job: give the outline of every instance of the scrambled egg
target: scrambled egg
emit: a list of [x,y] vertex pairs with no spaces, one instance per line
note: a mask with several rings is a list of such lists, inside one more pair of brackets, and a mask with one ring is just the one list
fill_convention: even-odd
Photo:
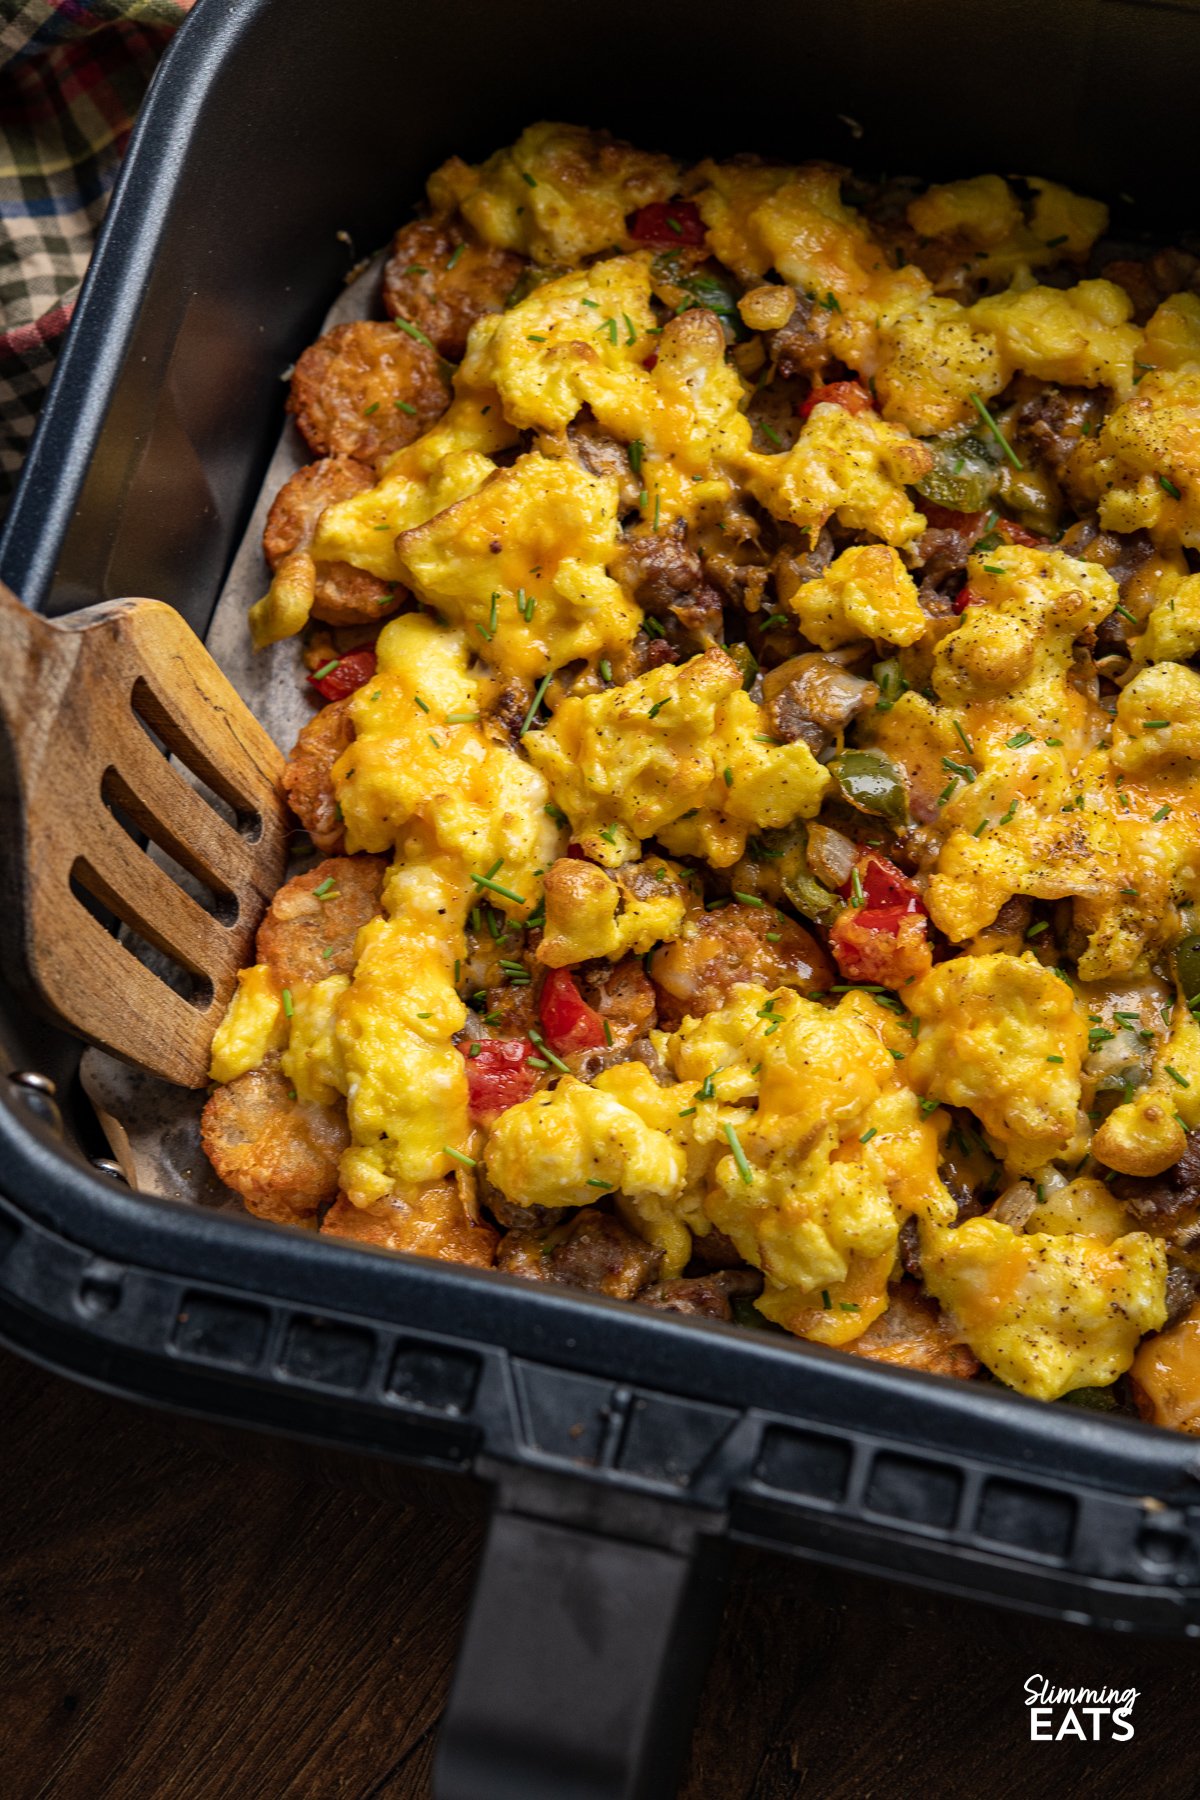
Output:
[[1190,361],[1179,369],[1151,369],[1127,398],[1108,414],[1096,436],[1083,442],[1071,458],[1070,478],[1082,501],[1097,504],[1102,528],[1122,533],[1146,529],[1159,547],[1200,547],[1200,367]]
[[717,867],[730,867],[742,854],[749,828],[782,826],[815,813],[830,779],[804,743],[779,744],[770,736],[762,709],[743,691],[741,670],[722,650],[714,649],[681,665],[665,665],[610,692],[566,698],[545,730],[528,734],[524,745],[535,767],[547,778],[555,803],[568,815],[574,836],[592,861],[613,868],[636,857],[642,839],[655,834],[673,854],[701,854]]
[[226,1083],[259,1066],[271,1052],[281,1049],[287,1043],[288,1031],[281,990],[267,964],[257,964],[239,971],[237,988],[214,1037],[210,1059],[210,1077],[215,1082]]
[[349,978],[344,975],[333,975],[296,991],[292,997],[293,1012],[285,1050],[281,1059],[282,1070],[301,1102],[329,1107],[347,1090],[348,1082],[337,1039],[337,1022],[339,1002],[349,986]]
[[645,253],[598,262],[585,270],[546,282],[509,311],[482,318],[473,330],[460,378],[481,391],[498,391],[506,416],[522,427],[560,436],[586,405],[603,428],[628,445],[644,487],[643,514],[648,518],[713,517],[732,492],[730,474],[750,445],[751,429],[742,409],[746,396],[737,368],[726,360],[724,335],[716,318],[703,308],[686,312],[657,327],[651,305],[651,257]]
[[1186,1146],[1186,1133],[1200,1125],[1200,1026],[1182,994],[1175,1004],[1169,1033],[1157,1046],[1151,1080],[1129,1101],[1115,1109],[1100,1126],[1093,1142],[1093,1151],[1108,1166],[1129,1175],[1154,1176],[1178,1162]]
[[545,266],[573,263],[626,239],[626,217],[645,204],[669,199],[677,190],[679,169],[669,157],[639,151],[577,126],[544,122],[529,126],[512,147],[500,150],[477,168],[454,156],[434,173],[428,185],[430,200],[437,213],[459,209],[487,245],[523,253]]
[[392,620],[379,635],[377,674],[350,701],[356,739],[333,767],[334,788],[345,824],[347,849],[382,851],[402,842],[413,826],[422,825],[439,848],[459,855],[467,872],[495,878],[518,899],[489,890],[502,908],[532,908],[540,894],[534,873],[553,861],[560,834],[544,809],[550,795],[542,776],[518,755],[487,737],[480,727],[480,684],[467,673],[468,650],[464,633],[446,629],[420,613]]
[[982,298],[969,309],[973,324],[993,333],[999,352],[1005,382],[1017,371],[1065,385],[1106,386],[1123,395],[1132,389],[1135,359],[1141,344],[1141,331],[1130,322],[1133,308],[1124,290],[1106,280],[1087,280],[1068,290],[1044,287],[1009,290]]
[[250,609],[249,622],[256,649],[300,632],[308,621],[314,601],[317,562],[344,562],[392,583],[400,579],[394,545],[398,534],[432,517],[480,487],[494,471],[491,454],[509,445],[516,435],[493,398],[463,392],[440,421],[412,444],[394,455],[376,486],[324,509],[318,520],[310,552],[296,552],[282,560],[266,595]]
[[1006,386],[1007,374],[997,338],[974,320],[970,312],[953,299],[932,297],[897,318],[881,330],[876,388],[885,416],[921,436],[941,432],[976,420],[972,394],[986,400]]
[[456,623],[472,628],[475,641],[506,672],[533,679],[574,659],[620,653],[634,638],[642,614],[606,572],[618,540],[618,496],[615,478],[592,476],[574,463],[530,454],[494,474],[471,496],[443,510],[429,522],[404,532],[397,542],[397,561],[402,575],[417,597]]
[[871,412],[852,414],[832,403],[816,404],[792,450],[770,455],[747,452],[741,460],[748,488],[773,515],[815,534],[834,515],[846,529],[869,532],[898,548],[910,543],[925,530],[925,520],[907,495],[907,486],[920,480],[933,467],[930,452],[907,433]]
[[1070,987],[1028,953],[1018,956],[1000,953],[960,957],[941,963],[906,990],[904,998],[921,1028],[907,1065],[917,1090],[950,1104],[971,1108],[1013,1173],[1030,1173],[1069,1150],[1079,1131],[1082,1062],[1087,1043],[1087,1024]]
[[1174,661],[1183,662],[1200,655],[1200,575],[1186,575],[1160,584],[1160,596],[1147,617],[1144,631],[1131,642],[1133,656],[1140,662]]
[[798,618],[805,636],[824,650],[865,638],[901,645],[912,645],[923,635],[927,622],[919,604],[915,585],[896,552],[882,545],[852,546],[835,559],[820,578],[803,583],[786,601]]
[[921,302],[931,290],[927,278],[913,264],[897,270],[853,209],[842,203],[840,172],[819,164],[793,169],[746,168],[705,163],[696,171],[696,179],[706,182],[696,196],[715,253],[742,277],[765,274],[773,266],[787,282],[826,308],[828,341],[835,354],[859,372],[872,372],[878,327]]
[[423,860],[414,858],[393,872],[384,888],[384,914],[361,929],[354,976],[338,1006],[336,1037],[345,1077],[352,1144],[342,1158],[341,1185],[349,1200],[359,1208],[452,1172],[455,1160],[447,1153],[471,1141],[465,1062],[451,1038],[465,1024],[466,1010],[455,989],[453,974],[454,955],[465,950],[461,927],[472,897],[457,856],[433,853]]
[[555,862],[545,875],[545,925],[537,959],[550,967],[565,967],[597,956],[616,960],[628,953],[644,956],[657,944],[678,937],[691,903],[696,904],[689,885],[695,878],[665,858],[654,857],[641,864],[628,864],[611,872],[579,859],[564,858]]
[[[940,751],[941,767],[951,778],[943,792],[938,823],[946,839],[926,896],[932,917],[954,942],[964,942],[988,925],[1006,899],[1016,893],[1045,898],[1106,893],[1113,887],[1120,852],[1103,772],[1078,768],[1107,722],[1070,679],[1075,639],[1101,622],[1118,603],[1116,585],[1106,570],[1056,551],[1014,547],[970,558],[967,576],[979,603],[968,608],[957,628],[943,637],[933,658],[932,683],[938,698],[958,720],[958,751]],[[921,728],[932,726],[936,710],[911,703],[905,715]],[[887,741],[904,753],[894,734]]]
[[672,1198],[681,1191],[686,1171],[685,1153],[665,1133],[646,1124],[635,1111],[601,1090],[566,1075],[551,1092],[537,1095],[501,1113],[489,1139],[485,1157],[489,1179],[513,1204],[555,1207],[586,1204],[609,1192],[619,1192],[635,1201],[645,1197]]
[[914,229],[925,239],[952,239],[972,253],[973,272],[993,282],[1022,280],[1028,271],[1066,256],[1080,261],[1107,229],[1108,210],[1102,203],[1076,194],[1062,186],[1034,177],[1027,184],[1035,193],[1028,223],[1010,185],[997,175],[985,175],[934,186],[908,204],[907,219]]
[[[764,1270],[768,1282],[759,1306],[766,1316],[827,1343],[843,1343],[859,1335],[884,1308],[901,1220],[910,1213],[944,1221],[954,1216],[954,1205],[938,1176],[938,1127],[923,1114],[893,1055],[904,1038],[893,1016],[865,995],[851,993],[833,1011],[791,992],[742,988],[735,994],[735,1030],[754,1008],[753,1052],[759,1067],[757,1108],[728,1133],[728,1153],[717,1158],[702,1205],[712,1223],[732,1238],[744,1258]],[[723,1020],[711,1015],[706,1040],[686,1031],[668,1054],[675,1064],[694,1069],[698,1053],[716,1050]],[[824,1304],[822,1289],[839,1297]]]
[[947,1310],[973,1351],[994,1374],[1020,1392],[1051,1401],[1077,1388],[1107,1385],[1131,1365],[1139,1337],[1165,1322],[1166,1255],[1161,1243],[1141,1232],[1130,1233],[1109,1244],[1102,1238],[1077,1235],[1018,1234],[994,1219],[976,1218],[953,1230],[926,1230],[921,1243],[925,1284]]

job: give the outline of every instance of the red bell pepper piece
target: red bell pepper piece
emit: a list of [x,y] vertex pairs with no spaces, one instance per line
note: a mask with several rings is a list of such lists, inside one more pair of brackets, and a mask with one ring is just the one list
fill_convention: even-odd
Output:
[[630,226],[630,235],[636,242],[659,247],[700,246],[705,242],[704,225],[697,207],[693,202],[682,200],[650,203],[637,211]]
[[[859,880],[865,899],[865,908],[858,910],[894,909],[900,914],[926,912],[919,892],[914,883],[887,859],[871,852],[859,859],[857,866]],[[854,882],[852,877],[839,889],[844,898],[851,899],[854,891]]]
[[988,516],[986,512],[973,512],[959,511],[921,497],[919,508],[929,527],[937,529],[954,529],[976,538],[983,534],[983,525]]
[[539,1015],[542,1031],[551,1049],[560,1055],[605,1045],[606,1037],[602,1018],[583,998],[571,973],[567,969],[551,970],[544,982],[539,999]]
[[964,585],[952,602],[953,611],[961,616],[969,605],[980,604],[980,597],[968,586]]
[[1011,519],[1001,518],[996,521],[995,529],[1009,544],[1031,547],[1041,547],[1050,541],[1046,538],[1034,533]]
[[342,700],[370,680],[376,672],[377,660],[375,651],[370,648],[362,648],[349,652],[307,679],[328,702]]
[[534,1048],[528,1039],[488,1039],[471,1046],[466,1063],[470,1111],[475,1115],[491,1117],[528,1098],[537,1085],[537,1071],[527,1065]]
[[[849,980],[876,983],[895,988],[928,970],[931,960],[925,907],[914,884],[887,859],[871,854],[861,858],[856,867],[865,904],[847,907],[836,919],[830,931],[830,943],[841,973]],[[840,889],[844,898],[851,899],[855,887],[853,877]]]
[[807,420],[814,408],[819,404],[829,403],[838,405],[852,415],[874,409],[874,402],[868,389],[858,382],[851,380],[830,383],[814,387],[810,394],[796,408],[801,419]]

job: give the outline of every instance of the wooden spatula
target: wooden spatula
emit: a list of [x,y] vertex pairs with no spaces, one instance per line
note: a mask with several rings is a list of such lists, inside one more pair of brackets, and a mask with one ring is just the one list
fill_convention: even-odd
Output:
[[[179,613],[154,599],[131,599],[97,605],[54,623],[31,613],[0,583],[0,937],[6,975],[31,993],[61,1026],[145,1070],[187,1087],[204,1085],[211,1042],[266,905],[283,877],[287,828],[279,782],[283,758]],[[95,915],[84,898],[88,895],[191,978],[187,998],[138,959]],[[141,833],[208,889],[212,900],[204,906],[143,850],[131,832]],[[168,762],[167,749],[233,811],[234,825]]]

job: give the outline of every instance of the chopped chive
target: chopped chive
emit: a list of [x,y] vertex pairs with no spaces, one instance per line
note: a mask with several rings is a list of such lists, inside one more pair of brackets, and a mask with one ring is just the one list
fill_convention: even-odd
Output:
[[1039,935],[1043,932],[1049,929],[1049,921],[1041,920],[1029,927],[1025,935],[1027,939],[1031,939]]
[[479,712],[462,712],[447,715],[445,722],[447,725],[478,722],[481,716]]
[[445,266],[447,272],[453,270],[466,248],[465,243],[460,243],[455,248]]
[[1024,464],[1004,435],[995,419],[979,395],[972,391],[969,396],[981,421],[994,437],[1013,467],[1019,471],[1024,469]]
[[418,694],[414,693],[414,703],[424,712],[428,714],[431,709],[424,699]]
[[877,1128],[871,1126],[860,1137],[859,1142],[863,1144],[870,1142],[873,1137],[877,1135]]
[[974,782],[977,776],[977,771],[972,768],[957,762],[947,756],[943,756],[942,761],[943,768],[961,778],[969,784]]
[[1169,804],[1164,803],[1151,817],[1151,822],[1160,822],[1167,818],[1170,814],[1171,808]]
[[723,1127],[724,1133],[728,1142],[740,1175],[743,1182],[748,1185],[753,1185],[753,1174],[742,1147],[735,1129],[732,1123],[726,1122]]
[[1046,1057],[1046,1063],[1061,1064],[1065,1061],[1061,1055],[1053,1054]]
[[340,661],[340,657],[335,657],[319,669],[315,671],[312,677],[313,681],[322,679],[329,674],[339,666]]
[[531,333],[527,335],[527,341],[543,343],[547,340],[544,334],[537,334]]
[[531,1069],[547,1069],[551,1066],[546,1060],[544,1056],[530,1056],[525,1059]]
[[631,346],[636,343],[638,334],[628,314],[623,312],[622,316],[626,329],[627,334],[625,342],[627,347]]
[[327,876],[321,883],[312,890],[313,896],[318,899],[322,899],[329,895],[335,884],[333,876]]
[[760,896],[735,890],[733,896],[735,900],[747,905],[761,908],[765,906],[765,902]]
[[821,1289],[822,1306],[826,1310],[830,1310],[832,1306],[831,1298],[828,1289]]
[[414,263],[405,270],[405,275],[412,275],[423,276],[427,275],[429,271],[426,267]]
[[647,716],[651,719],[655,718],[659,712],[670,700],[673,697],[669,695],[654,703],[649,709]]
[[554,802],[547,802],[543,808],[544,814],[560,827],[564,827],[569,823],[567,814]]
[[612,1047],[614,1041],[610,1024],[608,1020],[604,1019],[602,1023],[605,1035],[605,1039],[607,1047]]
[[953,727],[968,754],[974,755],[974,747],[966,735],[960,722],[956,719]]
[[684,1118],[693,1115],[697,1109],[694,1105],[680,1111],[678,1115],[679,1118]]
[[293,1000],[290,988],[284,987],[282,990],[282,1001],[284,1013],[287,1018],[292,1018],[294,1010]]
[[988,820],[985,816],[973,830],[971,834],[976,839],[980,838],[987,829],[989,824]]
[[1172,721],[1163,719],[1161,720],[1143,721],[1143,729],[1148,730],[1168,729]]
[[1114,610],[1123,617],[1130,623],[1136,625],[1138,622],[1135,615],[1127,608],[1123,604],[1118,603]]
[[327,945],[322,951],[322,955],[323,959],[328,960],[333,956],[335,947],[332,945]]
[[376,401],[363,410],[362,417],[369,417],[379,410],[380,402]]
[[706,1075],[697,1091],[696,1098],[701,1101],[710,1101],[715,1098],[713,1083],[714,1071]]
[[1018,799],[1014,798],[1006,812],[1000,819],[999,824],[1003,826],[1009,823],[1015,815],[1019,803]]
[[526,171],[521,171],[521,176],[524,182],[532,189],[537,187],[538,183],[534,176]]
[[732,789],[734,777],[732,769],[726,765],[723,771],[723,778],[727,789]]
[[783,441],[779,434],[767,421],[761,419],[757,421],[760,429],[765,437],[778,449],[783,449]]
[[1168,477],[1161,474],[1158,477],[1160,487],[1172,498],[1178,501],[1181,497],[1181,492],[1177,485]]
[[851,876],[851,905],[857,909],[866,906],[866,897],[858,866],[853,869]]
[[543,700],[551,678],[551,672],[548,671],[539,684],[519,733],[519,737],[523,737],[530,729]]
[[418,327],[410,321],[397,316],[392,322],[395,326],[436,353],[436,349],[426,334]]
[[927,1115],[937,1108],[940,1103],[937,1099],[932,1098],[928,1098],[920,1102],[920,1109],[922,1113]]
[[1185,1088],[1190,1087],[1190,1080],[1184,1076],[1175,1068],[1171,1065],[1164,1065],[1166,1074],[1178,1085]]
[[606,684],[611,685],[613,678],[611,663],[606,659],[601,659],[598,666],[599,674]]
[[644,452],[644,445],[640,439],[635,439],[629,444],[627,453],[630,466],[634,474],[640,476]]
[[484,888],[518,904],[525,904],[522,896],[496,882],[489,875],[481,875],[473,873],[470,878],[477,886]]
[[615,318],[609,317],[602,325],[597,328],[598,332],[608,334],[611,344],[616,345],[618,341],[618,328]]

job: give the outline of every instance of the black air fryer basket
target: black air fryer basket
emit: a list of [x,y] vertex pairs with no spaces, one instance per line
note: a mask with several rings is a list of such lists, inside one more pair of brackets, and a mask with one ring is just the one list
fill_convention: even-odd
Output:
[[[438,1757],[438,1800],[665,1800],[715,1629],[724,1545],[734,1538],[1086,1623],[1200,1635],[1200,1455],[1191,1441],[1130,1422],[892,1369],[816,1347],[417,1258],[375,1254],[260,1222],[136,1195],[91,1167],[73,1046],[10,1003],[1,1024],[0,1333],[16,1349],[81,1379],[161,1405],[490,1483],[494,1515]],[[423,6],[388,0],[200,0],[153,83],[0,546],[2,577],[29,603],[56,614],[102,598],[145,593],[174,601],[202,633],[281,422],[283,369],[315,332],[346,271],[345,233],[361,252],[383,244],[445,155],[481,156],[539,117],[565,115],[686,156],[751,148],[793,160],[821,154],[877,171],[1045,173],[1110,199],[1117,233],[1132,211],[1176,237],[1193,219],[1200,146],[1180,134],[1200,78],[1200,17],[1190,4],[1147,6],[1120,1],[744,0],[736,9],[689,0],[585,10],[550,0]],[[0,806],[15,804],[0,766]]]

